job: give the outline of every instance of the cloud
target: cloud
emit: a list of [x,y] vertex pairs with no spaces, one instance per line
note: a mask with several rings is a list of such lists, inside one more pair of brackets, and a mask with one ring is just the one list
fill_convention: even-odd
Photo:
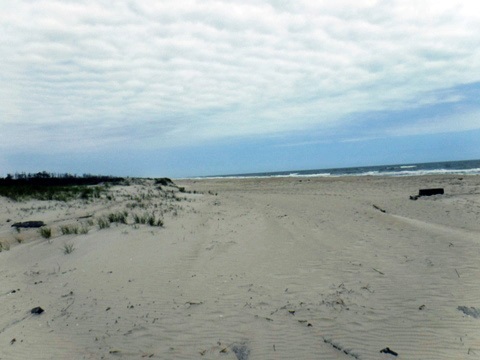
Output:
[[[473,1],[337,1],[225,1],[211,0],[141,1],[41,1],[13,0],[2,5],[0,16],[0,119],[1,149],[32,148],[55,152],[66,150],[78,151],[128,144],[132,146],[155,147],[193,144],[231,137],[259,136],[345,126],[352,114],[380,111],[399,111],[424,105],[446,102],[435,94],[462,84],[480,82],[480,54],[476,49],[480,35],[480,4]],[[403,133],[432,130],[421,122],[406,124]],[[462,101],[462,93],[454,93],[448,99],[452,102]],[[392,124],[391,130],[402,128],[402,124]],[[472,121],[465,119],[465,128],[470,128]]]
[[476,110],[472,111],[462,112],[455,114],[450,114],[448,115],[422,119],[422,120],[408,126],[402,125],[388,129],[388,135],[395,136],[408,136],[422,134],[431,134],[450,133],[461,132],[480,129],[480,110]]

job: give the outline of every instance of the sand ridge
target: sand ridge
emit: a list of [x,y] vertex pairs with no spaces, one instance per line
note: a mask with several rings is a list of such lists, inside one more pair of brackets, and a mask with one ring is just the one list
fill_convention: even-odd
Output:
[[[182,193],[175,189],[169,199],[158,192],[153,183],[146,181],[114,189],[115,200],[87,203],[28,202],[20,204],[1,199],[0,230],[1,241],[11,241],[11,249],[0,253],[0,274],[2,281],[0,320],[1,359],[114,359],[119,358],[204,359],[468,359],[480,356],[480,320],[464,313],[458,307],[479,308],[480,202],[480,176],[426,176],[399,178],[354,177],[348,178],[215,179],[176,181],[193,193]],[[164,227],[131,224],[114,224],[108,229],[91,228],[87,235],[62,235],[57,232],[49,242],[35,231],[23,230],[18,234],[10,227],[11,221],[42,220],[55,229],[84,215],[96,217],[119,211],[135,201],[164,219]],[[447,194],[411,201],[408,196],[416,194],[421,187],[444,187]],[[63,252],[64,243],[73,243],[76,249],[68,255]],[[46,310],[42,315],[28,313],[36,305]],[[26,238],[18,245],[14,239],[20,235]],[[398,354],[379,352],[387,348]]]

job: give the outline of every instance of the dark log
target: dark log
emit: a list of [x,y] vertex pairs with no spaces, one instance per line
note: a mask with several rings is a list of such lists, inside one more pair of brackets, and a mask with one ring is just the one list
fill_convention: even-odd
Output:
[[45,224],[43,221],[27,221],[25,222],[18,222],[13,224],[12,227],[21,228],[39,228],[46,225]]
[[419,195],[417,196],[430,196],[435,195],[444,194],[444,189],[442,188],[432,188],[428,189],[420,189],[419,191]]

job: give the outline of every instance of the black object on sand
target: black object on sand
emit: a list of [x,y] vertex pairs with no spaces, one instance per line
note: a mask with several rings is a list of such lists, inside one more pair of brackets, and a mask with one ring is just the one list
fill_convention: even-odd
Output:
[[398,357],[398,353],[397,353],[389,348],[390,347],[387,347],[385,348],[381,350],[380,349],[380,353],[383,353],[392,355],[396,357],[397,355]]
[[420,197],[427,196],[439,195],[443,195],[444,193],[444,189],[442,188],[430,188],[426,189],[421,189],[419,190],[419,194],[414,196],[410,196],[411,201],[412,200],[416,200]]
[[431,188],[429,189],[420,189],[419,192],[419,196],[431,196],[433,195],[444,194],[444,189],[442,188]]
[[33,314],[39,315],[43,313],[45,311],[40,307],[36,307],[32,309],[31,312]]
[[12,227],[21,228],[39,228],[45,225],[46,224],[42,221],[27,221],[25,222],[18,222],[11,225]]

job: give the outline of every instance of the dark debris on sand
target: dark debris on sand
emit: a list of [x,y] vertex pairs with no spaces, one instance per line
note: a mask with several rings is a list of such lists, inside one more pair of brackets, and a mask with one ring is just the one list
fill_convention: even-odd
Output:
[[249,348],[244,344],[241,344],[237,345],[233,345],[231,349],[235,354],[238,360],[248,360],[248,359],[250,352]]
[[479,319],[480,317],[480,310],[474,307],[458,306],[458,308],[457,309],[462,312],[466,315],[471,316],[474,318]]

